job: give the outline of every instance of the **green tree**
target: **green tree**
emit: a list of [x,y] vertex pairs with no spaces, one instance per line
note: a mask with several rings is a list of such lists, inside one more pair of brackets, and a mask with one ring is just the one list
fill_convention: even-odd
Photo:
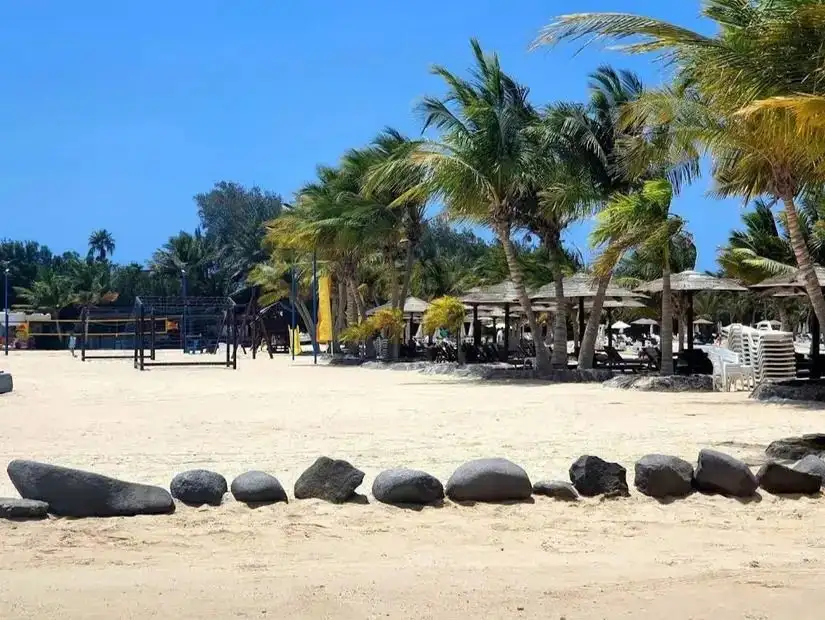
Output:
[[106,260],[114,253],[115,247],[115,242],[111,233],[105,229],[99,229],[92,232],[88,240],[88,246],[89,248],[87,258],[89,260],[96,260],[101,262]]
[[[15,291],[23,305],[27,309],[46,312],[57,320],[61,311],[75,302],[76,297],[70,279],[65,276],[59,275],[53,270],[49,268],[43,270],[29,288],[21,287],[15,287]],[[55,322],[58,337],[62,342],[62,334],[59,322]]]
[[433,128],[441,134],[438,141],[422,140],[413,144],[407,157],[394,165],[401,170],[421,170],[428,189],[443,202],[448,216],[457,221],[469,221],[488,226],[494,231],[505,252],[510,276],[517,290],[522,311],[534,336],[538,369],[547,369],[550,363],[546,347],[541,337],[518,260],[512,236],[528,203],[534,200],[540,188],[539,180],[546,177],[543,168],[552,164],[535,136],[537,113],[528,101],[528,90],[502,71],[497,55],[486,55],[477,41],[472,40],[475,63],[470,79],[464,79],[442,67],[437,67],[432,71],[444,80],[448,93],[442,98],[426,97],[418,108],[425,118],[424,129]]
[[749,199],[764,195],[783,202],[795,259],[805,281],[805,289],[820,323],[825,322],[825,302],[800,223],[797,200],[808,188],[821,186],[825,180],[825,133],[814,123],[804,123],[798,104],[782,104],[783,98],[793,98],[797,103],[807,96],[821,96],[825,50],[821,43],[825,36],[825,8],[820,0],[705,0],[701,14],[717,24],[716,34],[708,36],[656,19],[631,14],[599,13],[564,15],[543,30],[536,44],[552,44],[564,39],[632,40],[624,49],[631,53],[657,52],[675,69],[675,85],[642,97],[632,116],[652,127],[666,119],[672,133],[667,155],[675,162],[700,148],[711,154],[718,195],[736,195]]
[[661,372],[664,376],[673,374],[673,303],[670,283],[671,265],[671,242],[684,231],[684,221],[679,217],[670,213],[670,206],[672,198],[672,186],[667,180],[647,181],[639,192],[614,196],[604,210],[597,214],[594,228],[591,234],[592,244],[601,251],[594,263],[594,270],[597,275],[612,273],[620,259],[629,251],[636,250],[656,262],[658,275],[663,279],[661,323],[661,349],[662,357]]

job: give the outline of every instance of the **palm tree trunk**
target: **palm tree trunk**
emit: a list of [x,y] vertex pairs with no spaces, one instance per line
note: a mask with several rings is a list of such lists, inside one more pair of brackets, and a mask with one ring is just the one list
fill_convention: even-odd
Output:
[[664,251],[663,272],[662,305],[661,344],[661,365],[660,374],[664,376],[673,375],[674,370],[673,365],[673,304],[670,279],[671,273],[669,252],[666,247]]
[[63,343],[63,337],[62,332],[60,326],[59,313],[59,309],[54,309],[54,316],[56,317],[55,322],[56,330],[59,343]]
[[781,331],[793,331],[790,322],[790,318],[787,306],[780,298],[776,303],[778,312],[780,319],[780,327]]
[[563,281],[563,274],[560,259],[556,251],[553,260],[552,269],[554,281],[554,290],[556,307],[556,311],[554,315],[553,338],[553,349],[551,363],[552,367],[566,369],[567,365],[567,303],[564,296]]
[[607,289],[612,275],[612,270],[609,274],[598,279],[596,295],[594,299],[590,315],[583,335],[578,364],[578,370],[592,369],[595,355],[595,349],[599,326]]
[[400,295],[402,307],[409,295],[410,286],[412,274],[415,262],[415,255],[416,247],[411,241],[407,246],[407,251]]
[[805,288],[816,316],[821,326],[825,326],[825,298],[819,284],[809,250],[801,231],[796,207],[793,196],[789,191],[782,196],[785,207],[790,238],[798,266],[802,274],[805,284]]
[[546,346],[542,338],[523,279],[523,274],[517,261],[515,249],[509,234],[509,227],[497,226],[497,232],[503,248],[508,265],[511,279],[514,285],[523,311],[527,319],[533,338],[536,355],[536,370],[541,371],[549,370],[550,362]]

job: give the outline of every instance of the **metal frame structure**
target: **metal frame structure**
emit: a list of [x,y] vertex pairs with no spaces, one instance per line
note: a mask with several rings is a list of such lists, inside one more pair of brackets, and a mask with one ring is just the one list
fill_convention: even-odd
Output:
[[[145,342],[138,342],[136,319],[134,309],[128,318],[110,318],[115,314],[123,312],[123,308],[115,307],[99,307],[89,306],[82,309],[79,321],[82,331],[78,338],[80,346],[80,360],[84,362],[92,360],[133,359],[133,350],[139,346],[145,346]],[[90,337],[114,337],[116,342],[118,337],[130,337],[134,340],[130,345],[118,350],[117,347],[110,350],[120,352],[98,353],[102,349],[90,348]],[[108,323],[124,323],[131,327],[131,331],[107,333],[89,333],[89,323],[95,324]],[[151,352],[152,360],[155,352]]]
[[[142,371],[149,367],[178,366],[218,366],[237,369],[238,334],[239,330],[235,303],[230,297],[169,297],[141,296],[136,298],[135,307],[136,330],[135,345],[132,355],[134,367]],[[194,354],[191,361],[170,361],[158,360],[156,355],[157,343],[156,317],[163,317],[163,320],[179,319],[181,347],[185,353],[189,328],[199,320],[215,321],[218,326],[214,353],[217,353],[221,333],[225,332],[226,350],[225,359],[218,361],[196,361]],[[147,348],[149,353],[148,358],[146,354]],[[148,342],[148,347],[142,345]]]

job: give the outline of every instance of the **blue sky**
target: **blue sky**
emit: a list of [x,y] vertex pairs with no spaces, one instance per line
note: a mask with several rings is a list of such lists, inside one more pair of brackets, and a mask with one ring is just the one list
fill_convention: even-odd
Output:
[[[345,149],[363,144],[386,125],[417,135],[421,126],[411,109],[423,94],[439,94],[441,85],[427,70],[434,62],[459,71],[470,66],[469,38],[477,37],[487,50],[499,52],[506,70],[531,87],[534,103],[586,97],[587,74],[604,62],[638,71],[649,84],[659,84],[666,76],[651,60],[593,48],[576,55],[574,45],[528,53],[527,47],[540,28],[561,13],[592,11],[630,11],[657,16],[706,31],[709,25],[698,20],[699,0],[523,0],[511,3],[492,0],[419,0],[411,2],[321,0],[300,2],[191,0],[131,2],[44,0],[2,3],[0,26],[0,136],[0,237],[35,239],[58,251],[84,248],[90,230],[107,227],[117,240],[116,260],[143,261],[173,233],[197,225],[192,196],[225,179],[280,192],[288,199],[320,163],[333,163]],[[699,245],[699,267],[713,268],[716,250],[739,220],[742,203],[717,201],[705,196],[710,180],[702,179],[677,199],[674,209],[686,217]],[[586,226],[570,233],[570,242],[586,250]]]

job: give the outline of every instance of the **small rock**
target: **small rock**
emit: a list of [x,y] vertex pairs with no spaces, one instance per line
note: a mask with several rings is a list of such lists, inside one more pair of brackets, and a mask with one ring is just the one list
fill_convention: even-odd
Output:
[[694,468],[689,462],[677,457],[658,454],[651,454],[645,456],[635,464],[635,486],[641,493],[655,498],[682,497],[689,495],[693,490],[692,482],[694,473]]
[[231,483],[231,492],[236,501],[250,503],[265,503],[284,502],[288,501],[287,495],[280,482],[273,476],[261,471],[250,471],[237,476]]
[[294,485],[294,494],[297,499],[317,498],[336,503],[342,503],[352,498],[357,488],[362,482],[365,474],[344,460],[334,460],[327,457],[319,457],[308,469],[304,471]]
[[383,471],[375,478],[372,488],[372,493],[376,500],[389,504],[427,504],[436,502],[444,498],[444,488],[440,481],[433,476],[423,471],[398,468]]
[[630,496],[626,480],[626,469],[618,463],[608,462],[596,456],[583,455],[572,464],[569,471],[570,480],[580,494],[587,497],[592,497],[606,493],[617,492],[623,496]]
[[541,495],[564,501],[575,501],[579,499],[578,493],[572,484],[564,481],[551,481],[539,481],[533,485],[533,493],[536,495]]
[[[767,456],[774,459],[787,460],[798,460],[810,455],[821,456],[825,451],[825,434],[807,434],[800,437],[791,437],[777,440],[769,444],[765,452]],[[769,386],[772,383],[767,382]]]
[[48,512],[48,503],[42,501],[26,499],[12,498],[0,498],[0,518],[9,519],[41,519],[46,517]]
[[793,468],[798,471],[819,476],[825,483],[825,462],[819,457],[812,455],[807,455],[795,464]]
[[177,474],[171,481],[170,488],[172,496],[189,505],[198,506],[206,504],[216,506],[221,504],[224,495],[227,491],[227,483],[224,477],[218,473],[207,470],[199,469],[190,470]]
[[14,460],[7,466],[7,472],[14,486],[23,498],[46,502],[49,506],[49,512],[58,516],[79,517],[98,517],[131,516],[145,514],[163,514],[173,512],[175,505],[168,491],[159,487],[127,482],[90,472],[27,460]]
[[487,458],[474,460],[461,465],[453,474],[447,482],[446,491],[448,497],[455,501],[469,501],[492,502],[529,499],[532,494],[532,485],[526,472],[516,464],[504,458]]
[[760,487],[773,494],[813,494],[818,493],[823,480],[817,475],[800,471],[775,462],[770,462],[763,465],[755,475]]
[[0,371],[0,394],[9,393],[13,391],[13,379],[11,374]]
[[729,455],[710,449],[704,449],[699,452],[698,465],[695,472],[695,483],[698,490],[708,493],[717,493],[737,497],[750,497],[755,493],[758,486],[757,480],[747,465],[743,462]]

